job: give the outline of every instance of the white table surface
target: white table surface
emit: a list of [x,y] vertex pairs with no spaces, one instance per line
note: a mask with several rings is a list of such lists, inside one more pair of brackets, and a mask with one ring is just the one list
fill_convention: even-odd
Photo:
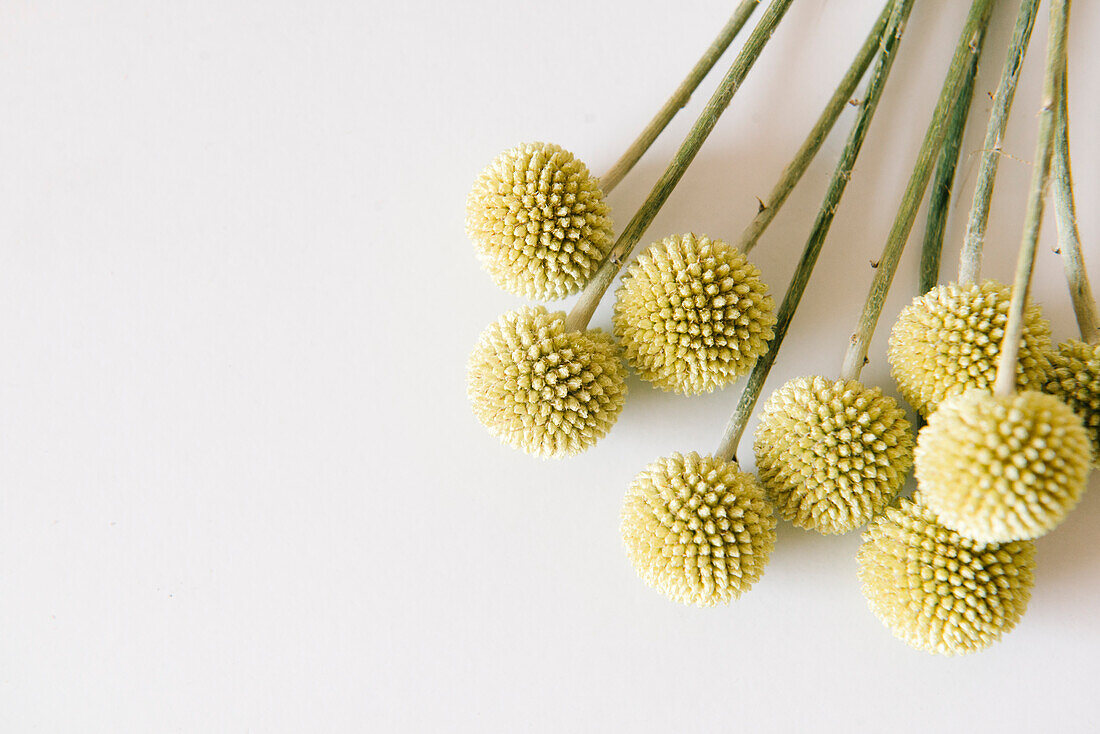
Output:
[[[608,167],[690,67],[734,6],[734,2],[337,2],[132,2],[9,3],[0,30],[0,730],[13,732],[298,731],[670,732],[749,731],[1084,731],[1100,727],[1100,497],[1095,489],[1058,531],[1038,542],[1038,578],[1028,614],[1005,640],[981,655],[946,660],[907,649],[867,609],[854,572],[858,534],[826,538],[784,525],[763,581],[731,607],[702,610],[674,605],[636,580],[619,543],[618,516],[623,491],[638,469],[663,453],[713,449],[741,388],[685,400],[631,379],[628,403],[612,434],[583,457],[542,463],[500,446],[473,419],[464,394],[465,357],[483,326],[522,301],[493,288],[463,234],[464,196],[478,171],[499,151],[525,140],[559,141],[599,171]],[[799,143],[881,7],[878,0],[799,0],[645,240],[689,230],[734,239]],[[765,394],[797,374],[836,374],[969,3],[919,1],[867,145]],[[1074,8],[1070,47],[1074,160],[1087,262],[1100,280],[1100,146],[1097,141],[1100,4],[1084,0]],[[994,203],[985,274],[1011,279],[1032,157],[1047,23],[1044,4],[1020,87]],[[778,294],[784,289],[852,117],[849,111],[752,257]],[[1017,3],[1001,0],[993,20],[944,251],[945,280],[953,277],[985,122]],[[727,58],[610,201],[620,228],[643,198],[733,56]],[[1033,289],[1060,340],[1076,333],[1048,216]],[[917,243],[902,260],[863,378],[894,393],[884,350],[891,321],[915,293]],[[606,302],[593,324],[610,325]]]

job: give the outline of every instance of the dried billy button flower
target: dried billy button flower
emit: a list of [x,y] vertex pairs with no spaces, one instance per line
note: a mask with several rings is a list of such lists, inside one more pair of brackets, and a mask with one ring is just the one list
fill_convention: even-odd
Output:
[[989,544],[969,539],[941,525],[917,491],[912,500],[904,498],[876,518],[866,530],[857,557],[861,587],[871,610],[897,637],[916,649],[943,655],[965,654],[983,650],[1013,628],[1026,610],[1034,580],[1034,541],[1016,541],[1003,544]]
[[626,493],[622,510],[622,537],[633,568],[645,583],[678,603],[708,606],[735,600],[761,577],[775,542],[776,520],[759,484],[752,475],[742,472],[734,462],[695,453],[675,454],[655,461],[638,474]]
[[542,300],[557,299],[578,291],[596,270],[612,245],[612,224],[599,182],[582,162],[560,146],[544,143],[531,143],[518,146],[499,155],[479,176],[466,200],[466,230],[484,267],[498,286],[519,296]]
[[551,313],[542,307],[523,307],[503,315],[483,332],[468,361],[467,392],[477,419],[506,445],[536,456],[557,458],[581,452],[605,435],[617,419],[626,397],[625,371],[611,336],[599,330],[566,331],[564,312]]
[[767,348],[776,321],[774,302],[760,276],[760,271],[739,251],[721,240],[690,234],[671,236],[652,246],[629,267],[617,292],[613,327],[623,346],[625,357],[641,378],[671,392],[692,395],[720,389],[748,371]]
[[1068,124],[1068,109],[1065,61],[1063,57],[1060,82],[1057,87],[1056,121],[1053,146],[1053,188],[1058,235],[1058,249],[1062,257],[1069,292],[1082,338],[1061,344],[1050,356],[1051,370],[1043,390],[1062,399],[1081,417],[1092,444],[1094,462],[1100,462],[1100,325],[1100,316],[1087,273],[1078,230],[1071,169]]
[[[973,388],[988,389],[993,385],[1011,298],[1011,287],[988,279],[978,284],[949,284],[936,287],[923,296],[917,298],[902,311],[891,332],[888,356],[900,394],[921,415],[927,417],[946,399]],[[1050,328],[1037,306],[1029,303],[1024,312],[1023,337],[1017,367],[1018,389],[1039,390],[1049,369]]]
[[1054,396],[1029,390],[1003,397],[978,389],[944,402],[919,434],[915,455],[916,476],[926,504],[935,512],[943,524],[983,543],[1037,538],[1055,527],[1075,505],[1085,490],[1091,455],[1090,439],[1080,419],[1071,408]]
[[764,404],[754,446],[760,478],[781,517],[800,527],[828,534],[842,534],[863,525],[886,506],[898,492],[912,463],[913,438],[903,410],[877,387],[867,387],[855,380],[830,380],[817,376],[796,378],[778,389]]
[[1091,345],[1079,340],[1070,340],[1060,345],[1050,357],[1052,367],[1043,391],[1058,397],[1062,400],[1081,417],[1092,444],[1093,462],[1100,461],[1100,345]]

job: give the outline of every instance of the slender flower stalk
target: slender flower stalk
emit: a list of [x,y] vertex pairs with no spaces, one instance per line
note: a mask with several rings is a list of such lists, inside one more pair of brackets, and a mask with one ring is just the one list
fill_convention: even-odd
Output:
[[1008,397],[1016,393],[1016,371],[1024,320],[1024,311],[1028,296],[1045,203],[1049,187],[1057,108],[1058,84],[1065,66],[1069,0],[1053,0],[1051,7],[1051,24],[1045,70],[1035,159],[1021,245],[1018,256],[1013,292],[1005,335],[999,358],[997,376],[993,391],[995,396]]
[[879,57],[871,76],[858,112],[803,251],[778,312],[774,336],[766,353],[754,365],[734,412],[714,455],[736,461],[736,452],[745,428],[780,349],[823,246],[882,95],[913,5],[913,0],[896,0],[888,5],[891,13],[885,33],[881,36]]
[[1067,86],[1066,70],[1064,66],[1058,80],[1058,96],[1052,167],[1056,219],[1058,227],[1059,244],[1070,293],[1081,334],[1082,340],[1069,339],[1050,354],[1051,367],[1043,391],[1063,401],[1081,418],[1091,440],[1094,465],[1100,463],[1100,336],[1097,332],[1096,304],[1085,269],[1076,221],[1069,150]]
[[942,89],[895,220],[876,270],[869,296],[845,357],[841,373],[843,379],[857,379],[867,358],[870,342],[900,257],[910,233],[919,207],[933,170],[933,166],[947,132],[951,108],[960,95],[971,60],[978,52],[979,40],[987,24],[994,2],[990,0],[974,0],[959,40]]
[[1068,126],[1067,80],[1064,68],[1059,80],[1059,89],[1053,155],[1054,199],[1060,251],[1076,317],[1083,341],[1091,346],[1100,343],[1100,329],[1096,303],[1089,281],[1083,258],[1077,224],[1071,171]]
[[742,0],[720,32],[689,73],[652,119],[614,165],[599,180],[604,194],[610,193],[642,157],[680,109],[686,106],[697,87],[717,62],[747,22],[761,0]]
[[747,254],[756,244],[763,233],[777,214],[820,149],[844,109],[850,102],[853,94],[880,47],[894,3],[888,0],[853,61],[805,140],[763,203],[757,215],[743,231],[736,246]]
[[[972,60],[963,90],[952,111],[951,122],[941,152],[931,187],[920,263],[918,273],[918,294],[926,294],[938,284],[942,251],[954,180],[959,161],[969,111],[972,106],[980,52]],[[917,415],[917,429],[923,426],[923,418]]]
[[566,320],[567,330],[583,330],[589,322],[600,300],[609,287],[634,248],[667,200],[715,126],[787,11],[794,0],[772,0],[735,60],[664,172],[645,201],[622,232],[603,263],[585,287]]
[[963,89],[953,109],[949,128],[942,148],[931,188],[919,273],[918,293],[924,294],[938,283],[941,255],[954,180],[958,165],[969,112],[972,106],[981,48],[985,35],[981,35],[978,53],[973,56]]
[[1021,0],[1010,47],[1003,68],[989,119],[966,233],[960,257],[959,282],[963,284],[977,283],[980,277],[982,254],[994,183],[1002,150],[1004,136],[1020,73],[1030,40],[1040,0]]

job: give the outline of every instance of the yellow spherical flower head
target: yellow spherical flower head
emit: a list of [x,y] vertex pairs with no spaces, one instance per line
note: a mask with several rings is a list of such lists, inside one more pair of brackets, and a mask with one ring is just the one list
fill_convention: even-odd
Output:
[[631,563],[643,582],[679,603],[709,606],[736,599],[761,577],[774,545],[776,520],[760,486],[753,476],[741,471],[735,463],[691,452],[687,455],[675,454],[654,462],[637,475],[627,491],[622,510],[621,534]]
[[915,451],[916,477],[926,503],[945,525],[979,541],[996,542],[1037,538],[1055,527],[1077,503],[1085,489],[1091,454],[1090,440],[1080,418],[1059,398],[1031,390],[1008,397],[997,397],[986,391],[976,390],[945,401],[921,430]]
[[522,144],[502,153],[480,174],[466,200],[466,230],[484,267],[498,286],[517,295],[540,300],[561,298],[580,289],[598,267],[612,245],[612,224],[599,182],[582,162],[560,146],[544,143]]
[[557,458],[582,452],[602,438],[618,418],[626,397],[625,370],[612,337],[600,330],[566,331],[563,312],[550,313],[544,307],[524,307],[507,313],[483,331],[468,361],[467,392],[476,416],[489,431],[508,445],[536,456]]
[[759,476],[779,515],[799,527],[827,534],[842,534],[865,524],[892,500],[901,488],[911,464],[914,442],[909,423],[897,402],[874,387],[867,387],[855,380],[830,380],[819,376],[796,378],[775,391],[763,407],[754,445]]
[[642,378],[667,391],[696,395],[724,386],[746,372],[767,349],[776,319],[773,300],[757,269],[737,249],[721,241],[691,234],[667,237],[640,256],[628,270],[617,293],[614,317],[615,334],[620,338],[627,361]]
[[897,637],[916,649],[943,655],[957,655],[981,651],[1013,629],[1026,610],[1034,582],[1035,550],[1034,541],[1014,541],[1002,544],[975,541],[943,526],[917,492],[911,500],[904,498],[876,518],[864,533],[857,557],[859,579],[870,609]]
[[[1011,297],[1011,287],[994,281],[985,281],[979,284],[949,284],[936,287],[914,301],[902,311],[890,334],[888,357],[901,396],[921,415],[927,417],[946,399],[974,388],[987,389],[993,385]],[[1025,309],[1023,333],[1017,369],[1017,385],[1019,389],[1039,390],[1049,368],[1048,357],[1051,350],[1050,328],[1037,306],[1030,304]]]
[[1075,339],[1060,345],[1050,358],[1052,367],[1043,391],[1059,397],[1081,417],[1092,443],[1093,461],[1100,461],[1100,345],[1091,345]]

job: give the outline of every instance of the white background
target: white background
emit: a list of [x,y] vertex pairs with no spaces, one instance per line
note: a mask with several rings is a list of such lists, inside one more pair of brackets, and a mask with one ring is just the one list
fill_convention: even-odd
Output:
[[[295,731],[1082,731],[1096,728],[1100,651],[1100,498],[1094,490],[1058,531],[1039,541],[1037,584],[1027,617],[1000,645],[962,660],[931,657],[898,643],[866,608],[854,571],[858,534],[826,538],[783,525],[765,578],[735,605],[705,610],[676,606],[637,581],[620,546],[617,515],[625,486],[648,461],[674,450],[713,450],[740,388],[691,400],[658,392],[632,378],[627,405],[613,433],[583,457],[544,463],[504,449],[473,420],[464,395],[465,359],[481,328],[520,301],[497,290],[479,269],[462,227],[465,194],[482,165],[518,141],[559,141],[600,172],[609,166],[680,80],[727,17],[734,2],[243,2],[23,2],[5,3],[0,34],[0,731]],[[688,230],[734,239],[806,133],[882,5],[876,0],[798,0],[645,241]],[[795,375],[836,374],[969,3],[919,1],[866,148],[765,394]],[[1100,278],[1100,174],[1097,3],[1078,2],[1071,24],[1071,108],[1081,224],[1089,265]],[[1047,22],[1044,4],[1017,99],[993,210],[986,274],[1011,278],[1033,150]],[[852,117],[850,110],[753,256],[778,295],[784,289]],[[1018,3],[1002,0],[993,19],[944,254],[944,279],[953,278],[985,120]],[[728,57],[610,201],[620,228],[648,191],[733,55]],[[1048,226],[1033,285],[1059,340],[1076,332]],[[891,322],[915,293],[917,243],[901,265],[863,377],[894,392],[883,351]],[[609,325],[609,302],[593,323]]]

